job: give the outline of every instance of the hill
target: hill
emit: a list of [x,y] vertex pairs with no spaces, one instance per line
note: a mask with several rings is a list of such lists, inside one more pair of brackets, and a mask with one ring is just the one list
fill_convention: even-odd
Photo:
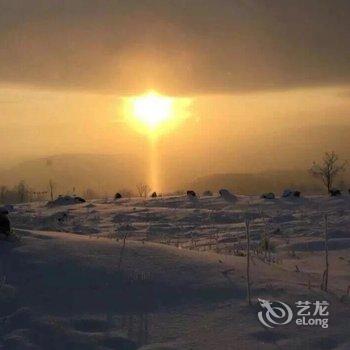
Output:
[[20,163],[8,169],[0,171],[0,184],[5,185],[10,187],[16,185],[19,181],[23,180],[32,188],[37,191],[43,191],[48,189],[48,183],[51,178],[56,185],[56,191],[60,193],[70,193],[75,188],[76,193],[80,193],[89,188],[99,193],[111,193],[126,187],[130,189],[134,188],[137,183],[145,178],[144,170],[146,168],[142,160],[134,156],[124,155],[73,154],[69,155],[58,155],[26,161]]

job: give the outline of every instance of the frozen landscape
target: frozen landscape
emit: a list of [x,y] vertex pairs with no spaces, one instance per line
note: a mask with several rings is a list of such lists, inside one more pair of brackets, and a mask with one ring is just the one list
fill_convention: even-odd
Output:
[[[102,199],[67,205],[49,205],[45,202],[18,204],[10,214],[10,219],[20,240],[16,242],[1,242],[0,262],[1,344],[3,349],[196,349],[220,350],[231,349],[350,349],[349,323],[350,247],[350,196],[346,194],[338,197],[315,196],[268,199],[250,196],[214,196],[191,197],[187,195],[144,199],[140,198]],[[260,324],[257,315],[259,310],[258,299],[279,300],[292,305],[299,300],[329,300],[329,327],[285,325],[269,329]],[[251,278],[252,306],[248,306],[246,296],[246,220],[250,222]],[[329,279],[327,292],[320,289],[325,265],[325,213],[328,219]],[[262,249],[265,238],[269,238],[269,249]]]
[[350,0],[16,0],[0,0],[0,205],[0,350],[350,350]]

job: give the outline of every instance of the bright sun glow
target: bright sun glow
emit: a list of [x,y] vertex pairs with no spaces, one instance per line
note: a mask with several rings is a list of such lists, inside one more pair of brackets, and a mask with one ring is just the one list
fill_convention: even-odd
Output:
[[171,117],[173,112],[173,99],[168,97],[164,97],[154,92],[150,92],[143,96],[137,97],[133,99],[132,106],[132,111],[134,116],[143,124],[151,130],[155,130],[158,126]]
[[152,189],[159,191],[161,187],[159,176],[159,168],[158,153],[159,149],[158,138],[159,137],[176,129],[190,114],[189,108],[191,104],[191,99],[187,98],[163,96],[153,91],[140,96],[126,97],[123,104],[124,112],[124,116],[130,125],[137,131],[148,136],[149,144],[149,177],[148,182]]
[[147,134],[149,137],[154,138],[170,132],[174,130],[189,116],[190,112],[189,108],[191,104],[191,98],[164,96],[152,90],[140,96],[125,97],[123,107],[124,108],[123,113],[127,121],[134,129],[143,134]]

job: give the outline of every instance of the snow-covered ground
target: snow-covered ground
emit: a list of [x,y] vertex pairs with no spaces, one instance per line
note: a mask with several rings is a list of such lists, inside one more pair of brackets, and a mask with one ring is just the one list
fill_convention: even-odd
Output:
[[[350,349],[350,339],[348,322],[350,306],[347,291],[350,284],[350,196],[263,199],[239,195],[236,200],[226,200],[218,196],[195,198],[177,196],[149,199],[95,200],[73,205],[48,207],[43,203],[18,204],[9,216],[21,239],[19,243],[1,242],[0,263],[0,316],[3,316],[0,337],[4,349],[187,349]],[[330,302],[329,328],[310,326],[301,327],[291,324],[268,329],[258,322],[257,298],[283,301],[292,305],[299,300],[326,300]],[[250,230],[252,251],[251,272],[253,307],[248,307],[246,301],[246,231],[245,220],[250,220]],[[324,268],[324,216],[326,212],[328,217],[329,256],[330,270],[328,292],[320,291],[320,285]],[[267,235],[271,241],[271,260],[267,259],[268,254],[259,250],[260,240]]]

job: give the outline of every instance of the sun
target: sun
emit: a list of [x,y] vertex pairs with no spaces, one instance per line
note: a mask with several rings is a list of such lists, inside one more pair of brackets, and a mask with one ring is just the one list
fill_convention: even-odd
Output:
[[151,138],[157,138],[173,131],[183,123],[190,115],[190,107],[192,103],[192,99],[185,97],[180,97],[166,96],[159,93],[154,90],[150,90],[142,95],[125,97],[122,104],[123,112],[122,112],[126,122],[135,130],[140,133],[147,135]]
[[156,129],[163,123],[171,118],[173,113],[173,99],[169,97],[165,97],[153,91],[139,97],[135,97],[132,102],[132,113],[135,118],[151,131]]

